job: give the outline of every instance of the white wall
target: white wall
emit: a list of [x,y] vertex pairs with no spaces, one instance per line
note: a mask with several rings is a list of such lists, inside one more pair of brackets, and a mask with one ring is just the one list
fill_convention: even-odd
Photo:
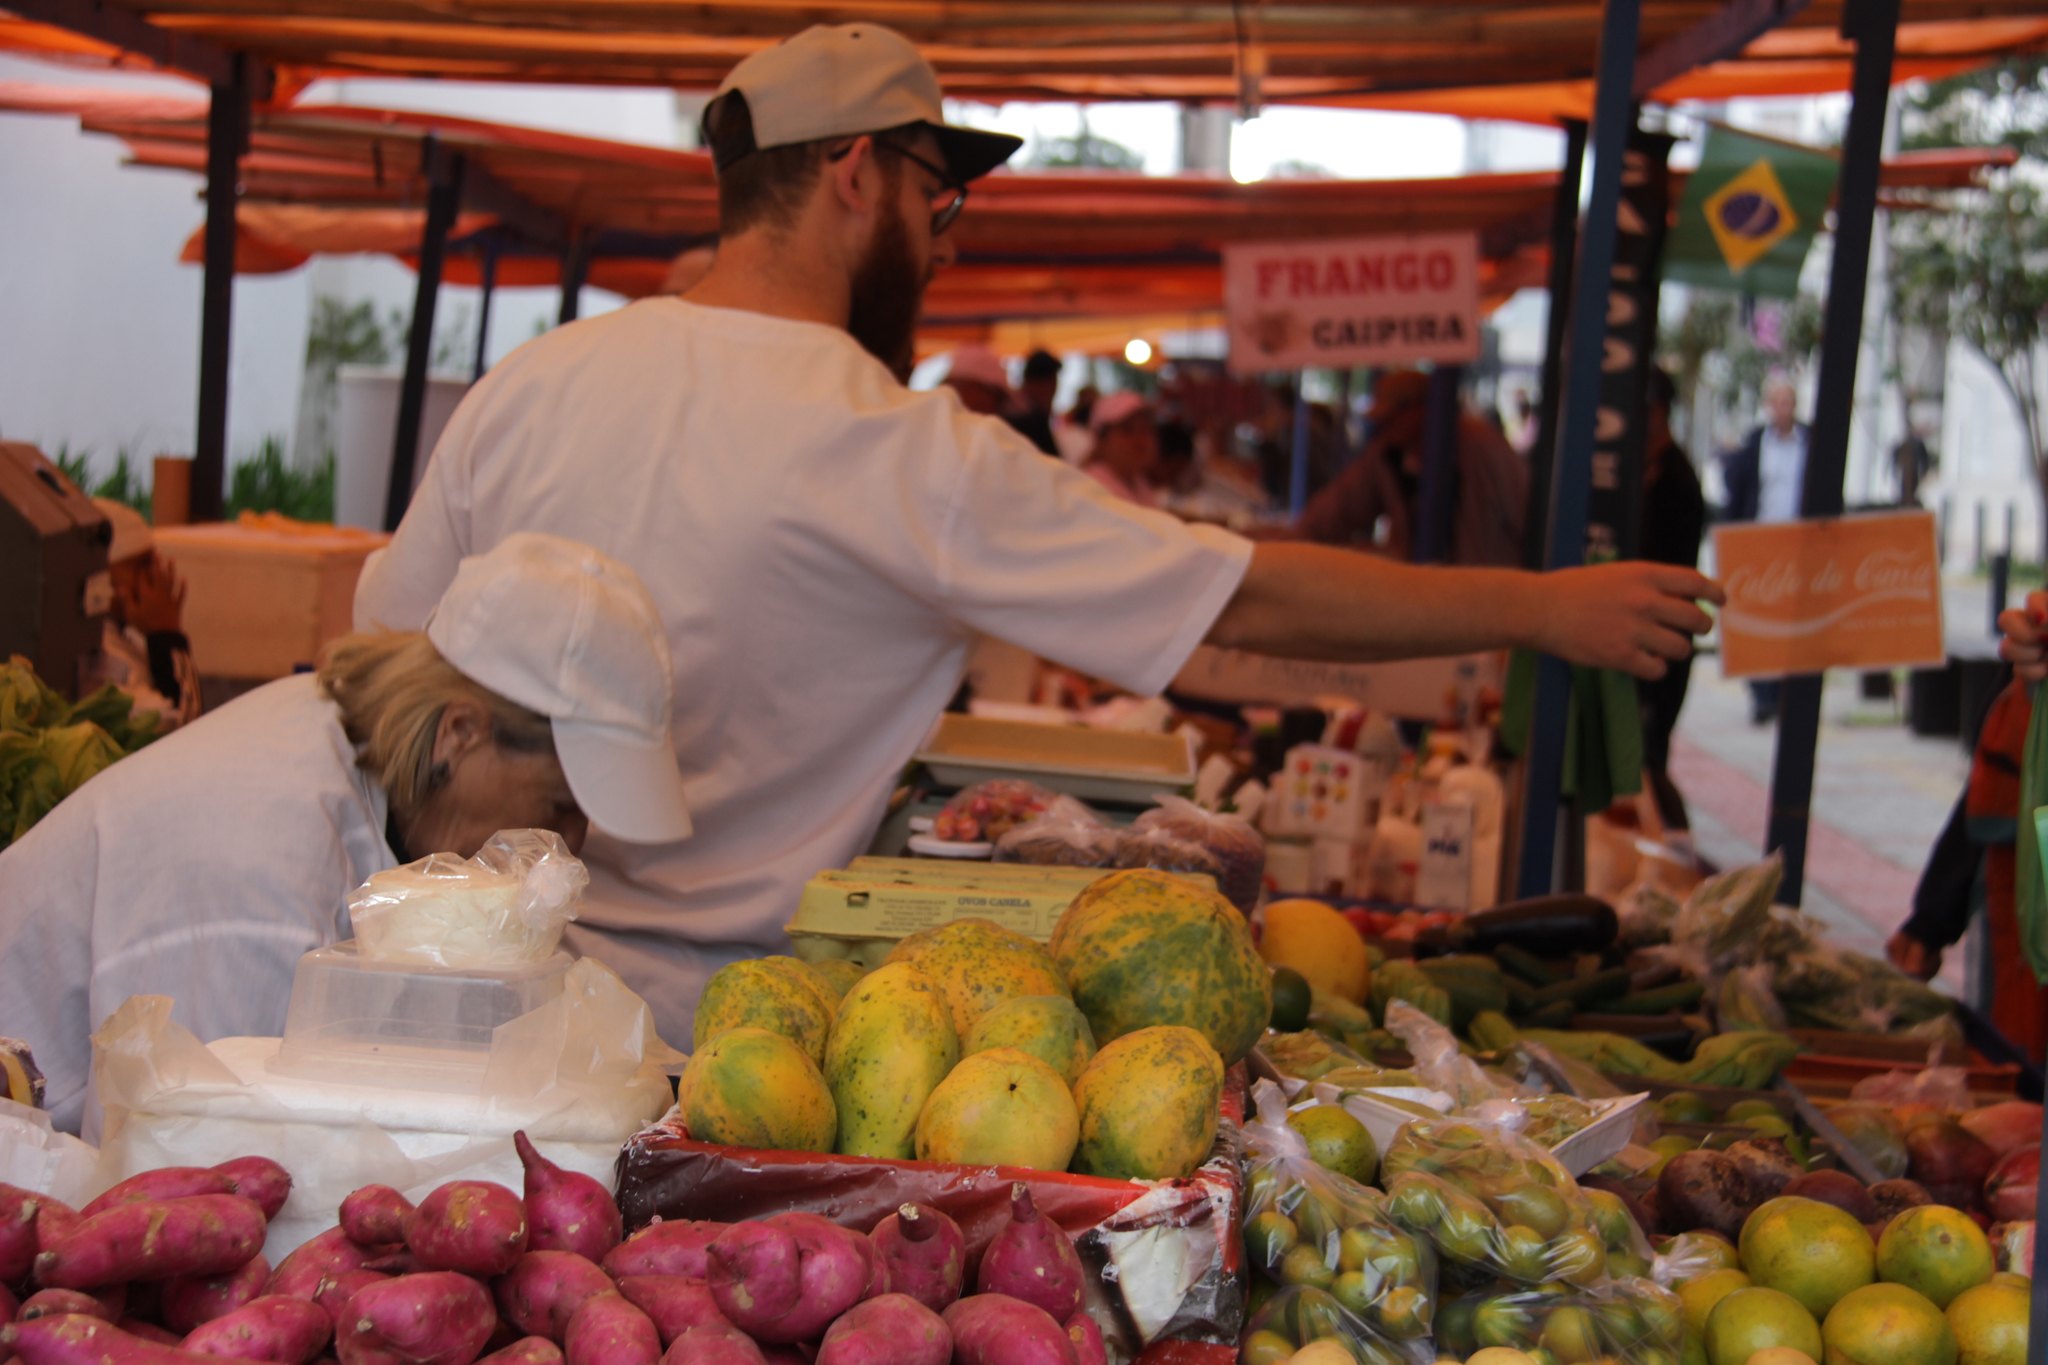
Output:
[[1957,342],[1949,352],[1940,449],[1943,458],[1932,491],[1922,499],[1930,506],[1943,509],[1947,524],[1947,565],[1952,569],[1969,569],[1974,563],[1976,514],[1980,504],[1986,512],[1985,554],[2006,550],[2005,517],[2008,505],[2016,508],[2018,557],[2038,562],[2042,550],[2040,501],[2026,465],[2025,443],[2016,411],[1990,365],[1973,350]]

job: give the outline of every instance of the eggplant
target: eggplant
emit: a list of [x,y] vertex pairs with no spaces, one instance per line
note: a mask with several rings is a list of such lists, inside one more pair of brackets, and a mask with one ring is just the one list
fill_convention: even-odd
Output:
[[1417,940],[1416,956],[1433,956],[1467,952],[1490,953],[1502,946],[1514,946],[1548,958],[1581,952],[1601,952],[1612,946],[1620,933],[1617,914],[1609,903],[1584,894],[1561,894],[1508,903],[1493,909],[1472,913],[1444,930]]

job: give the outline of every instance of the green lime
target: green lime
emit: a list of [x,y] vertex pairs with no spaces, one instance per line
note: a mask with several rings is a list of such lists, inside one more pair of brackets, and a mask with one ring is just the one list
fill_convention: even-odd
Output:
[[1500,1194],[1491,1202],[1503,1223],[1523,1225],[1533,1230],[1546,1241],[1564,1231],[1569,1221],[1570,1211],[1563,1196],[1556,1190],[1536,1185],[1523,1185]]
[[1336,1272],[1325,1260],[1320,1247],[1302,1242],[1289,1249],[1281,1259],[1278,1268],[1278,1278],[1287,1284],[1308,1286],[1318,1289],[1327,1289],[1336,1277]]
[[1700,1095],[1687,1091],[1677,1091],[1663,1097],[1658,1103],[1659,1116],[1665,1121],[1675,1123],[1710,1123],[1714,1121],[1716,1113],[1711,1103]]
[[1729,1106],[1725,1114],[1726,1122],[1737,1123],[1759,1117],[1779,1117],[1781,1111],[1774,1105],[1767,1101],[1759,1099],[1750,1099],[1737,1102]]
[[1319,1105],[1289,1114],[1288,1125],[1305,1139],[1311,1158],[1319,1165],[1361,1184],[1372,1184],[1378,1171],[1379,1156],[1375,1142],[1363,1123],[1338,1105]]
[[1260,1330],[1247,1336],[1242,1346],[1240,1358],[1244,1365],[1280,1365],[1291,1357],[1297,1349],[1293,1343],[1280,1333],[1269,1330]]
[[1297,971],[1288,967],[1275,967],[1272,972],[1273,1001],[1270,1017],[1270,1027],[1281,1032],[1294,1032],[1307,1028],[1312,1004],[1310,983]]
[[1276,1269],[1299,1241],[1298,1229],[1292,1219],[1277,1211],[1269,1210],[1255,1217],[1245,1225],[1245,1239],[1250,1258],[1254,1264],[1269,1271]]
[[1767,1114],[1757,1114],[1744,1117],[1740,1121],[1743,1125],[1754,1130],[1762,1135],[1789,1139],[1794,1136],[1794,1128],[1780,1115],[1774,1111]]

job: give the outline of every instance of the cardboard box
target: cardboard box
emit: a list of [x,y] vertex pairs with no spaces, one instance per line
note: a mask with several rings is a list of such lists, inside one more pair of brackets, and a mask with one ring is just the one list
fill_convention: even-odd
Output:
[[617,1198],[629,1229],[661,1216],[736,1222],[793,1210],[813,1212],[864,1233],[906,1201],[935,1206],[959,1223],[967,1241],[969,1286],[982,1251],[1007,1219],[1011,1183],[1029,1185],[1036,1208],[1071,1237],[1089,1275],[1084,1306],[1102,1329],[1112,1359],[1159,1365],[1232,1365],[1244,1317],[1242,1125],[1246,1099],[1246,1072],[1240,1064],[1226,1075],[1217,1143],[1208,1162],[1185,1181],[1125,1181],[1001,1166],[977,1166],[727,1147],[692,1140],[674,1112],[627,1143],[618,1162]]
[[[965,862],[943,859],[893,859],[862,857],[846,871],[822,871],[807,883],[794,916],[785,927],[797,957],[810,961],[848,959],[870,968],[879,965],[898,942],[912,933],[962,918],[986,918],[1042,943],[1049,940],[1056,922],[1077,894],[1111,870]],[[1213,878],[1199,874],[1188,879],[1215,890]]]
[[325,646],[352,629],[354,591],[365,559],[390,539],[383,534],[276,521],[266,524],[216,523],[156,529],[158,551],[174,562],[188,586],[184,621],[195,663],[204,677],[271,680],[314,665]]
[[949,714],[942,717],[915,757],[927,766],[940,784],[959,788],[998,778],[1023,779],[1082,799],[1147,804],[1160,792],[1177,792],[1192,786],[1197,773],[1193,748],[1184,736],[1116,731]]

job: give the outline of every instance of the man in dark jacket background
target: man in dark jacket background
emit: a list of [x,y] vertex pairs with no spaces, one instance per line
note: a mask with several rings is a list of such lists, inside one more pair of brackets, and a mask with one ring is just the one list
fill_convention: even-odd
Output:
[[[1767,381],[1763,396],[1765,421],[1723,459],[1728,498],[1722,519],[1729,522],[1784,522],[1800,519],[1810,429],[1796,418],[1797,393],[1790,379],[1780,376]],[[1777,679],[1751,681],[1753,723],[1766,724],[1776,720],[1780,689]]]

